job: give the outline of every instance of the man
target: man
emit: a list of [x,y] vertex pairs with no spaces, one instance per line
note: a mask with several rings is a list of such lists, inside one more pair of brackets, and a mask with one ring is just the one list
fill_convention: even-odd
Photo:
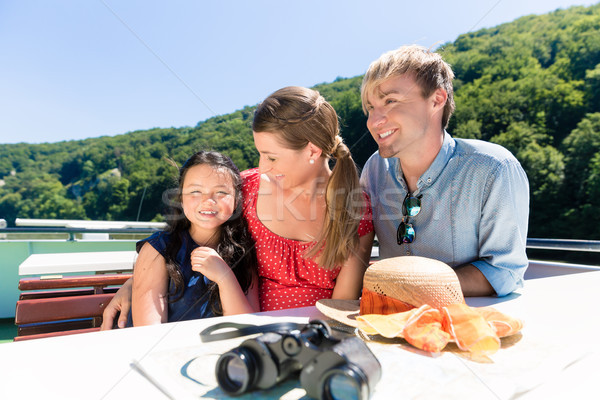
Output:
[[386,53],[371,64],[363,80],[361,95],[364,109],[368,116],[367,126],[380,149],[366,162],[360,181],[370,196],[373,208],[373,220],[381,258],[408,255],[425,256],[443,261],[455,269],[465,296],[506,295],[522,285],[523,276],[528,263],[525,250],[529,207],[529,189],[526,174],[514,156],[501,146],[477,140],[453,139],[445,130],[454,108],[452,81],[454,74],[442,57],[420,46],[411,45]]

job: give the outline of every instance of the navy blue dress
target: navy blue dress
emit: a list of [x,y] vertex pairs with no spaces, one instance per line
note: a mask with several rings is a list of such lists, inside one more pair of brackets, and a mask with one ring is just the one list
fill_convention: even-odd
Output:
[[[197,319],[215,316],[209,303],[208,285],[212,282],[200,273],[192,270],[190,258],[191,253],[195,248],[200,247],[193,240],[187,231],[182,234],[182,245],[177,255],[176,259],[180,266],[184,281],[184,287],[183,296],[174,302],[168,302],[168,322]],[[171,237],[170,233],[162,231],[155,233],[149,237],[137,242],[136,249],[139,252],[143,245],[147,242],[164,257],[167,244]],[[133,326],[131,312],[128,317],[127,326]],[[169,293],[173,290],[172,282],[169,282]]]

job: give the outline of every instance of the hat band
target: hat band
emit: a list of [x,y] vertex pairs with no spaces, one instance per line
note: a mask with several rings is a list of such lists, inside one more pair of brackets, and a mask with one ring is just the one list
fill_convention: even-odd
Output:
[[384,315],[398,313],[408,311],[416,307],[402,301],[377,293],[363,287],[360,303],[360,315],[377,314]]

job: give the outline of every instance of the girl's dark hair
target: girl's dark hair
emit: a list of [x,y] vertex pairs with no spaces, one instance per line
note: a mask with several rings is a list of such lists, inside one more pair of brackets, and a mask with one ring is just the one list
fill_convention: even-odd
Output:
[[[216,250],[233,271],[244,293],[247,292],[257,271],[257,259],[253,241],[248,231],[246,222],[242,212],[242,179],[238,169],[230,158],[218,152],[212,151],[199,151],[188,159],[179,170],[178,187],[175,201],[169,201],[169,207],[166,231],[171,234],[171,239],[167,245],[165,252],[166,265],[171,284],[170,285],[171,290],[169,294],[170,302],[176,301],[183,296],[184,284],[181,267],[177,261],[177,255],[181,247],[184,233],[190,229],[191,225],[190,221],[185,217],[182,206],[182,188],[187,171],[192,167],[198,165],[209,165],[215,170],[223,170],[228,172],[231,177],[235,192],[235,210],[230,219],[221,225],[221,231],[220,240]],[[218,286],[213,282],[209,287],[209,300],[214,313],[222,316],[222,311]]]

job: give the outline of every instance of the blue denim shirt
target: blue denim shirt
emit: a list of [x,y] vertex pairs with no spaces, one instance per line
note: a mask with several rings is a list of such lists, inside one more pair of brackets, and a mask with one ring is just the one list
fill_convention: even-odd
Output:
[[478,140],[455,139],[445,132],[442,147],[431,166],[419,179],[414,196],[422,196],[420,214],[410,218],[416,233],[415,240],[409,244],[398,245],[396,237],[397,229],[402,220],[402,203],[408,191],[398,158],[385,159],[374,153],[366,163],[361,176],[361,184],[369,195],[372,203],[374,228],[379,242],[379,253],[381,258],[409,255],[423,256],[440,260],[454,267],[470,263],[481,271],[499,296],[508,294],[523,285],[523,276],[528,264],[526,249],[529,207],[529,186],[527,176],[516,158],[506,149],[498,145]]

